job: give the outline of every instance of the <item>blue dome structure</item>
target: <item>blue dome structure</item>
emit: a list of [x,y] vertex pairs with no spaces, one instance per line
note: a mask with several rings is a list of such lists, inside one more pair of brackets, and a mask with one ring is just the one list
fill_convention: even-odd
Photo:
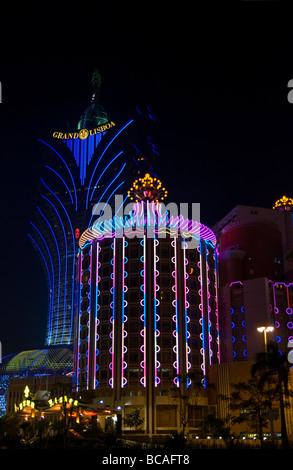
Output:
[[44,376],[54,376],[71,375],[73,372],[73,351],[69,348],[59,348],[32,349],[9,355],[3,358],[0,367],[0,415],[5,414],[6,410],[7,392],[9,387],[10,379],[13,378],[39,377]]

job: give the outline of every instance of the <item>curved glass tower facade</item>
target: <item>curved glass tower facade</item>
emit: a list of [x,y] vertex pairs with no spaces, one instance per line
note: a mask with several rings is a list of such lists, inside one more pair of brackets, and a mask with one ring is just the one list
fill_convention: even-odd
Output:
[[113,204],[115,194],[127,195],[123,187],[129,187],[129,181],[140,172],[145,164],[149,164],[155,150],[144,131],[152,119],[149,114],[137,110],[132,117],[121,123],[111,121],[102,107],[97,101],[97,84],[92,102],[83,114],[75,130],[63,132],[55,131],[47,138],[39,140],[41,158],[39,184],[39,196],[35,211],[35,218],[30,224],[29,236],[42,262],[48,282],[48,314],[45,344],[49,346],[74,344],[74,314],[73,307],[75,300],[75,266],[78,249],[78,241],[81,234],[92,222],[92,207],[98,203]]

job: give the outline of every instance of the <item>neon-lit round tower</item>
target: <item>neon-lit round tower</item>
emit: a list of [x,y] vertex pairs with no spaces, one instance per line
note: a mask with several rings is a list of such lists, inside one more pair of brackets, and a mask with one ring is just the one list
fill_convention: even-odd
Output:
[[[134,182],[128,194],[131,209],[128,213],[125,206],[123,216],[115,215],[109,219],[100,216],[81,236],[77,267],[78,303],[76,307],[77,319],[75,357],[76,390],[93,390],[97,399],[116,407],[121,407],[122,415],[126,415],[135,408],[142,408],[144,433],[148,434],[180,427],[175,414],[180,402],[175,400],[173,395],[187,388],[190,394],[198,394],[198,382],[203,394],[207,394],[206,383],[208,365],[219,362],[218,312],[217,305],[217,259],[215,234],[198,221],[186,219],[174,210],[174,204],[165,205],[160,201],[167,196],[167,191],[158,179],[147,174]],[[195,406],[190,406],[190,417],[195,411]],[[171,419],[165,420],[167,414]]]

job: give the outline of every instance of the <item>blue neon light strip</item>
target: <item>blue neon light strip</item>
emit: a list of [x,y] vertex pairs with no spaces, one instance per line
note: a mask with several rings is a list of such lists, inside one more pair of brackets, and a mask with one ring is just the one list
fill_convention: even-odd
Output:
[[95,166],[94,170],[93,170],[91,178],[89,182],[86,199],[86,210],[88,207],[88,203],[89,193],[93,178],[96,170],[103,156],[109,147],[112,143],[125,128],[133,122],[133,120],[131,120],[123,126],[115,135],[108,144],[103,151],[98,161]]
[[[118,188],[124,184],[124,181],[122,181],[113,191],[108,198],[104,205],[102,210],[104,210],[104,209],[106,206],[108,202]],[[94,216],[92,216],[90,220],[90,224],[91,223],[92,217]],[[128,195],[126,198],[127,200]]]
[[[72,286],[72,304],[73,306],[74,286],[74,278],[75,258],[75,240],[72,226],[70,218],[64,206],[60,200],[45,183],[41,177],[41,180],[43,184],[53,195],[58,201],[62,207],[67,217],[70,227],[72,236],[73,244],[73,267]],[[71,322],[71,328],[70,337],[71,339],[72,329],[72,324]],[[72,317],[72,313],[71,311],[71,315]]]
[[[99,200],[96,204],[99,204],[103,197],[110,187],[119,176],[122,172],[124,169],[126,165],[126,163],[124,163],[124,164],[117,175],[112,180],[104,191]],[[92,222],[93,214],[92,214],[89,222],[88,227],[90,227]],[[113,191],[110,196],[107,200],[106,205],[109,199],[113,194]],[[120,185],[116,188],[114,189],[117,189]],[[128,197],[127,195],[126,199]],[[124,200],[123,203],[124,205]]]
[[[123,152],[124,151],[120,151],[109,163],[100,174],[98,180],[97,180],[92,192],[91,196],[90,197],[90,201],[92,200],[94,192],[101,178],[105,172],[109,167]],[[115,177],[114,181],[116,179]]]
[[[67,272],[67,255],[68,251],[66,234],[65,233],[65,229],[61,218],[56,208],[52,202],[49,199],[42,195],[43,200],[44,199],[51,205],[55,212],[59,220],[63,232],[65,244],[65,261],[66,259],[65,266],[65,270],[64,297],[64,318],[65,320],[66,314],[66,300]],[[72,321],[73,323],[72,315],[72,311],[71,313],[71,324],[70,333],[72,330]],[[68,343],[69,344],[71,340],[71,332],[70,335]],[[65,325],[65,321],[64,320],[64,325]],[[62,337],[63,339],[63,335],[62,333]]]
[[[46,350],[39,350],[33,352],[27,357],[26,357],[21,366],[21,370],[23,371],[25,369],[32,369],[33,365],[45,354],[47,353],[47,359],[45,363],[42,367],[43,367],[46,365],[48,358],[48,351]],[[26,366],[26,363],[31,357],[36,356],[37,354],[37,356],[33,362],[28,366]]]
[[40,139],[38,139],[38,140],[46,145],[54,151],[60,158],[64,164],[68,171],[73,185],[75,196],[75,210],[77,210],[77,193],[76,188],[72,174],[68,166],[60,154],[51,146],[47,143]]
[[[54,288],[55,284],[55,280],[54,269],[51,254],[47,244],[44,238],[40,232],[35,225],[31,222],[32,227],[33,226],[40,236],[47,250],[49,256],[52,272],[52,280],[53,290],[52,288],[53,296],[53,300],[54,298],[54,293],[55,289]],[[52,308],[52,320],[53,322],[54,313]]]
[[82,140],[78,139],[68,139],[62,140],[67,146],[73,154],[77,165],[80,169],[80,177],[81,183],[83,186],[85,181],[86,175],[86,171],[87,165],[89,165],[95,150],[95,149],[100,142],[102,137],[106,132],[102,132],[94,135],[89,135],[86,139]]
[[68,192],[72,202],[72,204],[74,204],[72,196],[70,190],[68,186],[64,180],[55,170],[50,167],[46,165],[44,166],[56,174],[61,180],[64,184]]
[[39,208],[38,206],[37,208],[39,212],[46,222],[51,232],[54,239],[57,251],[58,257],[58,290],[57,309],[57,323],[56,330],[58,329],[59,319],[59,310],[60,294],[60,290],[61,270],[61,265],[60,254],[58,244],[53,230],[51,226],[46,218]]
[[32,241],[35,245],[39,252],[44,262],[46,269],[48,277],[49,285],[49,316],[48,329],[50,333],[49,334],[49,344],[51,341],[52,327],[52,323],[50,326],[50,324],[52,321],[52,310],[53,306],[52,301],[52,284],[48,266],[44,256],[39,246],[30,234],[27,234]]

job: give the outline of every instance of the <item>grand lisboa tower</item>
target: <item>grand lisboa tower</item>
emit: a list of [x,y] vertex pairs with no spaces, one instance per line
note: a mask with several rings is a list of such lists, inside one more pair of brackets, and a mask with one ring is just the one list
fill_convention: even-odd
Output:
[[[151,138],[154,119],[148,107],[137,109],[122,122],[115,121],[110,118],[100,102],[101,75],[96,69],[92,76],[92,97],[89,105],[82,114],[75,128],[63,130],[53,129],[50,134],[38,139],[39,150],[38,193],[33,217],[29,224],[28,236],[42,265],[47,281],[48,294],[47,323],[44,341],[45,350],[35,350],[19,353],[3,360],[0,372],[1,376],[45,373],[72,370],[73,358],[72,348],[75,336],[74,306],[76,301],[75,275],[80,236],[92,223],[92,209],[98,202],[113,205],[116,194],[124,195],[124,201],[127,197],[127,190],[134,177],[147,170],[153,172],[153,160],[158,156]],[[1,387],[0,395],[4,397],[7,386]],[[51,366],[56,356],[56,368]],[[50,367],[48,372],[46,368],[50,361]],[[54,348],[54,353],[48,348]]]

